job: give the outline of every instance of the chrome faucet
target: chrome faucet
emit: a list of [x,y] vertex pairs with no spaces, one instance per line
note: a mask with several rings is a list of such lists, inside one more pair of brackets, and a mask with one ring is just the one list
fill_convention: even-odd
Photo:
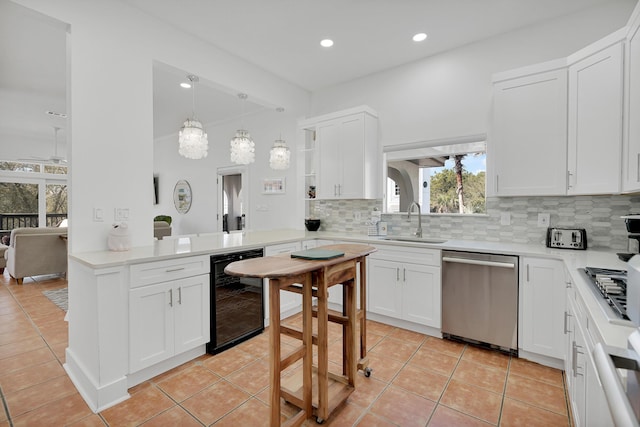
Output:
[[409,205],[407,215],[407,219],[410,220],[412,210],[414,206],[416,206],[418,211],[418,227],[414,233],[413,234],[415,237],[422,238],[421,214],[421,208],[418,202],[412,201],[413,202]]

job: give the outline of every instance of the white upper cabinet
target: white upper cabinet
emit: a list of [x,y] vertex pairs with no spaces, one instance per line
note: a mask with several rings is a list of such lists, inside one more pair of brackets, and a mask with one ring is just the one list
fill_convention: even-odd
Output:
[[366,107],[358,107],[351,109],[305,120],[299,125],[306,130],[315,130],[316,135],[315,146],[315,153],[318,157],[316,176],[318,199],[371,199],[379,197],[378,179],[380,166],[378,162],[378,123],[376,113]]
[[[568,195],[586,194],[606,194],[619,193],[621,189],[621,159],[623,120],[622,112],[623,104],[623,41],[615,34],[601,41],[606,47],[598,49],[590,47],[569,57],[568,175]],[[611,44],[605,42],[611,39],[618,39]]]
[[487,190],[489,195],[498,196],[539,195],[564,195],[566,191],[566,140],[567,118],[567,73],[563,62],[556,61],[494,77],[492,122],[487,146],[488,176]]
[[640,190],[640,53],[640,43],[636,38],[640,11],[635,11],[635,29],[626,27],[603,38],[566,58],[497,74],[493,78],[493,105],[487,151],[487,192],[489,196],[518,196],[615,194]]
[[640,3],[634,13],[630,22],[627,40],[625,63],[625,83],[627,90],[627,97],[625,102],[626,134],[625,142],[623,146],[623,163],[622,167],[623,175],[623,191],[628,192],[640,191]]

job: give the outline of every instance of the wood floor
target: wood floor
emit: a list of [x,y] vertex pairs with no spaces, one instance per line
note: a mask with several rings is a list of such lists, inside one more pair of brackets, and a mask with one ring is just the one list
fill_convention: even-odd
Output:
[[[41,291],[66,287],[65,279],[46,277],[27,279],[20,286],[5,272],[0,279],[0,426],[209,426],[268,426],[269,402],[268,371],[268,336],[263,334],[216,356],[206,355],[130,389],[131,398],[98,414],[92,413],[69,380],[62,366],[68,339],[65,313],[43,295]],[[439,339],[370,321],[368,325],[368,343],[373,374],[367,379],[359,372],[355,392],[324,424],[328,426],[489,426],[568,426],[569,420],[562,372],[501,354]],[[342,351],[338,331],[330,327],[330,364],[339,372]],[[290,417],[294,410],[283,403],[282,418]],[[302,320],[295,316],[288,321],[294,324]],[[313,420],[307,420],[306,425],[316,425]]]

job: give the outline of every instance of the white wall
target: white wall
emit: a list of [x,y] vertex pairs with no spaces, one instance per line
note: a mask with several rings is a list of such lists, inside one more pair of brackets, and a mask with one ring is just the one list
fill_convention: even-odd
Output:
[[[181,32],[117,1],[86,0],[81,2],[70,0],[14,0],[20,4],[70,24],[69,50],[70,54],[69,87],[70,136],[69,151],[71,164],[70,183],[70,252],[79,252],[106,249],[106,239],[113,217],[114,208],[129,208],[132,246],[148,245],[152,242],[153,192],[150,184],[153,171],[152,62],[156,60],[193,73],[207,80],[249,95],[253,99],[281,106],[294,115],[305,114],[309,100],[308,93],[225,52]],[[106,213],[104,222],[92,222],[93,210],[98,206]],[[193,189],[200,195],[201,186]]]
[[540,25],[509,33],[390,70],[312,93],[311,116],[364,104],[368,105],[378,112],[382,145],[396,144],[485,133],[487,129],[491,91],[490,82],[493,73],[563,57],[624,26],[628,19],[636,1],[630,0],[624,2],[612,2],[590,10]]
[[[230,161],[229,143],[241,123],[237,122],[230,122],[221,125],[213,126],[205,124],[209,142],[209,151],[206,159],[190,160],[179,156],[178,151],[177,134],[157,140],[154,146],[154,172],[159,178],[159,204],[154,206],[154,215],[166,214],[172,216],[172,235],[217,231],[216,216],[221,198],[216,183],[217,169],[234,166]],[[275,228],[301,228],[304,223],[296,224],[296,213],[293,208],[298,194],[296,181],[295,128],[296,121],[292,114],[266,110],[258,114],[247,116],[242,123],[249,131],[256,145],[256,162],[247,166],[250,187],[242,190],[245,207],[249,203],[247,212],[247,229],[260,230]],[[276,171],[269,168],[269,152],[274,141],[281,135],[292,151],[291,159],[292,163],[288,170]],[[193,199],[191,210],[185,214],[179,214],[174,207],[172,196],[174,187],[178,179],[186,179],[192,187]],[[276,177],[286,177],[286,193],[281,195],[262,195],[262,179]],[[151,176],[147,182],[151,184]]]

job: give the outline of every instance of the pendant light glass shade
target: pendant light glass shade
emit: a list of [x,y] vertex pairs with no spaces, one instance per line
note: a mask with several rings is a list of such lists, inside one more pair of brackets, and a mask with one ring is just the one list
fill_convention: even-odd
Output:
[[270,167],[275,170],[281,170],[288,169],[290,164],[290,151],[286,144],[285,140],[276,140],[270,152]]
[[179,154],[185,158],[194,159],[200,159],[208,156],[208,138],[201,123],[194,119],[187,119],[179,132]]
[[[233,163],[247,165],[255,162],[255,144],[247,130],[239,129],[234,137],[230,140],[230,158]],[[241,93],[237,95],[243,102],[243,117],[244,115],[244,103],[248,97],[247,94]]]
[[[281,170],[288,169],[290,165],[290,151],[285,142],[280,136],[280,139],[276,140],[270,152],[270,167],[275,170]],[[279,107],[275,110],[280,113],[284,112],[284,108]]]
[[246,165],[255,162],[255,145],[248,131],[239,129],[230,143],[230,158],[233,163]]
[[191,159],[200,159],[208,156],[208,138],[201,122],[195,118],[195,82],[199,81],[198,77],[193,75],[186,76],[192,83],[192,118],[185,121],[179,133],[179,154],[184,157]]

